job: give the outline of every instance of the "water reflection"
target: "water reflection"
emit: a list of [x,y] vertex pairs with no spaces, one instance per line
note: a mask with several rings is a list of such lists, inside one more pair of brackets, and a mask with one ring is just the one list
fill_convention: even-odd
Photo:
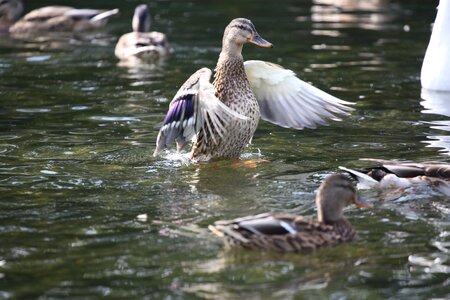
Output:
[[444,115],[445,116],[450,117],[450,92],[434,91],[425,89],[421,89],[421,97],[423,100],[420,104],[426,109],[422,111],[424,113]]
[[384,0],[369,1],[357,0],[313,0],[313,4],[311,8],[311,17],[313,25],[312,35],[320,35],[336,37],[343,35],[338,29],[347,28],[359,28],[371,30],[379,30],[386,29],[389,23],[393,20],[394,16],[391,4]]
[[164,75],[164,68],[167,63],[167,57],[151,60],[147,60],[132,56],[126,60],[120,60],[117,64],[117,66],[125,70],[124,77],[130,80],[130,86],[142,86],[151,84],[157,79]]
[[49,50],[69,50],[75,47],[79,47],[93,45],[107,47],[114,43],[116,39],[115,37],[109,34],[101,32],[89,33],[79,33],[57,32],[48,32],[39,34],[25,33],[16,33],[9,36],[5,36],[5,40],[10,40],[16,46],[20,41],[21,47],[29,49],[38,49],[42,51]]
[[[424,100],[420,103],[424,108],[421,113],[440,115],[450,117],[450,93],[448,92],[434,91],[422,89],[421,94],[421,98]],[[430,128],[434,131],[439,131],[440,134],[426,136],[429,140],[423,142],[429,144],[429,147],[440,148],[443,154],[450,155],[450,134],[442,134],[443,133],[450,132],[450,120],[438,120],[429,122]]]
[[[221,241],[208,239],[207,225],[217,220],[270,211],[285,211],[314,216],[314,191],[325,175],[360,157],[401,157],[405,159],[441,159],[436,148],[426,148],[420,141],[434,142],[446,138],[439,147],[449,152],[449,102],[435,102],[425,97],[421,108],[417,98],[419,86],[417,74],[427,39],[403,33],[399,9],[390,1],[288,1],[298,9],[293,11],[278,3],[254,1],[209,2],[193,1],[157,1],[159,18],[166,21],[167,31],[176,43],[176,52],[164,64],[141,63],[122,65],[114,55],[113,47],[120,33],[129,26],[129,17],[114,20],[107,31],[74,35],[36,38],[0,36],[0,188],[3,196],[0,205],[0,298],[24,298],[101,297],[107,295],[117,298],[209,298],[213,299],[260,298],[290,299],[297,298],[356,299],[445,297],[448,293],[448,274],[434,271],[448,271],[450,242],[449,203],[445,197],[432,194],[424,198],[382,202],[376,192],[364,192],[363,197],[377,206],[374,210],[346,211],[360,234],[359,242],[303,255],[281,255],[266,253],[223,252]],[[274,39],[282,39],[271,52],[263,52],[248,46],[246,57],[276,61],[281,57],[290,62],[304,59],[314,82],[337,83],[332,89],[351,101],[360,100],[352,117],[316,131],[279,130],[262,121],[247,159],[259,158],[257,147],[271,162],[252,168],[227,164],[191,165],[165,157],[156,159],[152,157],[156,136],[167,107],[177,88],[197,67],[215,65],[223,29],[213,24],[226,24],[236,14],[252,17]],[[414,20],[416,28],[428,28],[427,14],[415,6],[427,7],[434,13],[435,3],[402,0],[409,20]],[[309,16],[299,25],[318,34],[334,33],[347,39],[316,37],[302,43],[289,28],[299,11]],[[113,0],[106,5],[118,5],[125,12],[130,9],[130,1]],[[419,120],[431,121],[426,130],[431,137],[425,138],[423,126],[410,126]],[[80,6],[89,6],[88,2],[80,0]]]

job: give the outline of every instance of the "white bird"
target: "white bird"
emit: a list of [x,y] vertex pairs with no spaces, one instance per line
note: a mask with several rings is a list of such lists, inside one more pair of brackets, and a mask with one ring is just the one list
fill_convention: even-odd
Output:
[[433,28],[429,44],[426,51],[421,72],[421,84],[423,89],[442,91],[450,91],[450,9],[450,0],[440,0],[436,19]]

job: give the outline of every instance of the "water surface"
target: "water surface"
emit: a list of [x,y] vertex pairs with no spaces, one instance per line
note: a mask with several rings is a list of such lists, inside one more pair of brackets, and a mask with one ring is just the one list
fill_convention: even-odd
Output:
[[[314,215],[314,194],[322,179],[341,165],[355,167],[364,165],[358,158],[369,157],[393,159],[450,161],[449,115],[420,98],[420,69],[435,13],[434,1],[249,1],[152,1],[153,29],[166,32],[175,51],[169,60],[160,63],[129,66],[118,63],[112,52],[117,38],[130,30],[131,15],[138,1],[63,1],[75,6],[118,7],[123,11],[105,30],[87,34],[55,34],[38,38],[1,36],[0,41],[0,277],[0,298],[91,298],[206,299],[364,299],[417,299],[450,297],[449,279],[450,207],[447,198],[436,193],[403,196],[384,201],[376,191],[361,191],[362,196],[375,205],[371,210],[347,209],[346,214],[359,232],[359,240],[354,243],[301,255],[222,250],[221,242],[207,232],[207,225],[217,220],[276,210]],[[171,98],[187,77],[200,67],[214,68],[219,52],[224,27],[235,17],[247,17],[254,22],[260,34],[276,46],[271,50],[245,45],[244,58],[272,61],[293,70],[303,79],[345,100],[357,102],[352,116],[327,127],[300,131],[286,129],[261,121],[252,144],[243,154],[242,159],[263,159],[269,161],[251,168],[227,162],[189,165],[171,150],[156,158],[152,157],[156,136]],[[28,8],[49,5],[52,1],[33,1]]]

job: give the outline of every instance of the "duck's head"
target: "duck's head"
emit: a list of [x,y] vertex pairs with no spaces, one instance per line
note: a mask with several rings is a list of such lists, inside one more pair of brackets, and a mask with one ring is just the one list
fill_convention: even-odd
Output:
[[247,19],[243,18],[238,18],[233,20],[232,20],[225,30],[223,40],[223,46],[231,45],[236,46],[237,49],[241,49],[244,44],[248,42],[259,46],[269,48],[274,46],[271,43],[263,39],[257,32],[255,27],[251,21]]
[[333,174],[326,178],[319,188],[316,198],[316,202],[318,213],[318,220],[327,224],[335,223],[343,218],[343,209],[350,204],[354,204],[359,207],[370,207],[370,205],[361,199],[357,199],[355,186],[351,180],[347,176],[340,174]]
[[21,0],[0,0],[0,22],[2,19],[10,22],[14,22],[18,20],[21,16],[23,13],[24,9],[23,4]]
[[145,4],[141,4],[136,7],[135,10],[132,22],[132,25],[133,31],[138,32],[148,32],[150,28],[151,19],[149,10],[147,5]]

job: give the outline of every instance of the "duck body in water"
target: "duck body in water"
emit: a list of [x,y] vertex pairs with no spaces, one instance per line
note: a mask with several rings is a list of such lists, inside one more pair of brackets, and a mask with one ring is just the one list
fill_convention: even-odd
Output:
[[281,126],[295,129],[314,128],[318,125],[328,125],[325,119],[340,120],[339,116],[347,116],[353,109],[349,107],[352,103],[341,100],[324,92],[301,80],[291,71],[274,64],[262,61],[243,61],[242,50],[244,44],[251,43],[261,47],[271,48],[272,44],[261,37],[250,20],[242,18],[232,20],[225,30],[222,43],[222,49],[215,69],[214,82],[210,83],[212,73],[209,69],[203,68],[192,75],[179,90],[173,99],[158,135],[154,155],[157,156],[162,150],[175,141],[180,151],[188,142],[192,141],[191,159],[196,160],[238,158],[252,139],[260,118]]
[[212,232],[223,239],[227,248],[237,248],[257,250],[267,250],[281,252],[300,252],[352,241],[356,238],[357,234],[349,222],[343,215],[343,209],[350,204],[354,204],[360,207],[370,207],[367,203],[357,198],[355,188],[352,182],[348,177],[341,174],[335,174],[327,177],[321,185],[316,196],[316,202],[318,218],[314,219],[287,213],[268,213],[240,218],[232,220],[218,221],[208,227]]

